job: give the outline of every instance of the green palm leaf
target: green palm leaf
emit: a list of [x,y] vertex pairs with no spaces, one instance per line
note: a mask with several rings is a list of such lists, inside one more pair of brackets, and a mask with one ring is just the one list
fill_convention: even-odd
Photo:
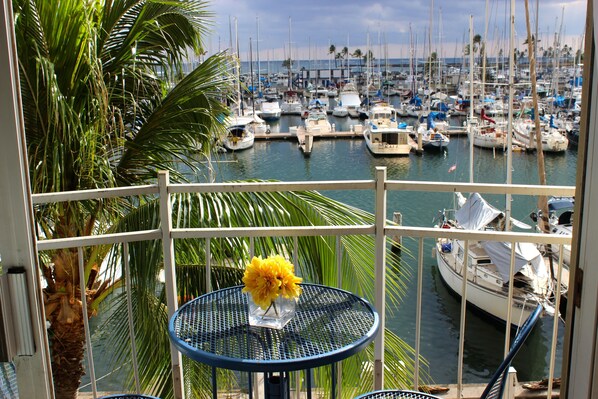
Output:
[[[176,228],[323,225],[367,225],[373,223],[373,215],[342,204],[314,192],[293,192],[289,193],[226,193],[180,194],[172,195],[173,223]],[[136,337],[138,347],[152,346],[156,342],[167,342],[167,321],[163,316],[165,304],[163,286],[157,279],[162,267],[160,242],[141,242],[130,245],[130,255],[136,307],[135,312],[136,322],[145,333]],[[343,279],[341,287],[374,301],[374,242],[372,236],[346,236],[341,239],[341,263]],[[306,281],[336,286],[336,237],[300,237],[298,251],[299,260],[296,268]],[[205,255],[205,239],[187,239],[175,241],[175,253],[177,268],[178,293],[181,303],[206,292],[205,279],[206,264]],[[212,266],[211,271],[212,290],[239,284],[245,264],[249,258],[249,239],[245,238],[211,239]],[[405,342],[387,330],[386,351],[388,385],[408,387],[413,379],[415,353]],[[373,348],[343,362],[342,372],[346,392],[367,391],[373,380],[364,377],[373,359]],[[398,307],[405,292],[405,279],[399,258],[389,250],[387,261],[387,298],[392,307]],[[159,386],[165,389],[155,393],[163,397],[171,397],[170,373],[165,373],[168,355],[165,351],[166,360],[142,359],[144,381],[151,382],[148,386]],[[157,228],[157,221],[146,216],[159,211],[157,203],[150,202],[124,217],[113,231],[121,231]],[[274,253],[292,254],[295,240],[287,237],[254,238],[255,254],[264,256]],[[209,388],[209,370],[191,363],[185,372],[190,374],[196,395],[206,395],[205,388]],[[116,329],[111,339],[118,348],[116,364],[120,364],[130,358],[130,351],[128,347],[127,328]],[[316,384],[326,388],[330,382],[328,368],[322,368],[316,375]],[[120,299],[114,302],[121,310],[114,313],[115,317],[125,317],[124,305]],[[157,302],[146,299],[156,292]],[[126,324],[123,318],[112,324]]]

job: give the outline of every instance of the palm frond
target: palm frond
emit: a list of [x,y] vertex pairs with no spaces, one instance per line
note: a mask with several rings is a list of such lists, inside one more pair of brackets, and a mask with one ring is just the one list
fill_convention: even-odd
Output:
[[[302,192],[284,193],[212,193],[172,195],[173,223],[175,228],[212,227],[227,227],[323,225],[368,225],[373,223],[373,215],[330,199],[315,192]],[[137,310],[136,323],[140,324],[144,335],[137,338],[139,346],[155,346],[155,342],[162,342],[167,331],[167,322],[160,312],[155,317],[156,308],[165,308],[164,287],[157,279],[162,267],[161,246],[159,242],[131,243],[129,248],[132,279],[137,305],[148,306]],[[341,287],[374,301],[374,241],[372,236],[345,236],[340,239],[342,272],[343,278]],[[300,237],[298,251],[299,261],[296,267],[306,281],[336,286],[336,237]],[[175,259],[177,266],[178,294],[181,302],[205,293],[206,241],[202,239],[175,240]],[[210,239],[212,289],[240,284],[240,279],[249,255],[249,238],[238,237],[229,239]],[[399,386],[404,386],[412,381],[414,356],[413,350],[391,332],[387,332],[386,342],[388,379]],[[387,256],[387,297],[390,304],[398,305],[405,290],[406,275],[399,258],[389,250]],[[157,228],[159,220],[149,217],[159,211],[158,204],[150,201],[132,212],[115,225],[113,231]],[[359,390],[372,381],[364,382],[363,373],[367,373],[367,365],[374,359],[370,348],[359,356],[343,362],[344,384]],[[283,254],[290,257],[294,249],[294,239],[286,237],[254,238],[255,255]],[[150,385],[165,387],[157,393],[162,397],[170,397],[170,372],[165,376],[164,361],[156,361],[154,371],[150,372],[153,360],[145,359],[141,362],[149,368],[144,373],[155,376]],[[205,368],[195,366],[185,371],[192,374],[195,382],[207,383],[210,375]],[[127,329],[119,329],[110,339],[116,343],[126,341]],[[119,349],[120,363],[130,355],[130,351],[124,345]],[[317,378],[318,384],[328,384],[326,371],[322,371]],[[154,295],[155,303],[145,298]]]

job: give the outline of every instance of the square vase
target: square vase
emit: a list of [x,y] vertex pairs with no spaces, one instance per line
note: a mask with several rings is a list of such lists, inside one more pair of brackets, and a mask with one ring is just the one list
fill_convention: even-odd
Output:
[[295,314],[297,300],[294,298],[289,299],[281,296],[277,297],[269,308],[265,310],[258,306],[253,300],[251,294],[248,294],[248,314],[249,325],[254,326],[281,329],[288,323]]

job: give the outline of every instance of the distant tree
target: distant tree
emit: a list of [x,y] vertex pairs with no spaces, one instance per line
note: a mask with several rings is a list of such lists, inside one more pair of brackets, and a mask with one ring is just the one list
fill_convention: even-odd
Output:
[[[331,55],[335,55],[336,53],[336,46],[333,44],[331,44],[329,48],[328,54]],[[337,66],[336,62],[337,58],[335,56],[335,67]]]
[[368,64],[368,62],[372,62],[376,59],[375,58],[372,51],[370,50],[368,50],[368,52],[362,56],[363,62],[365,62],[367,66]]
[[341,61],[340,63],[341,67],[343,66],[342,62],[343,56],[340,52],[338,53],[336,53],[335,58],[335,66],[337,61]]
[[351,56],[358,59],[359,61],[359,68],[361,74],[362,66],[362,59],[363,55],[362,51],[358,48],[351,54]]
[[345,61],[345,63],[348,67],[348,58],[349,52],[348,47],[345,46],[341,51],[342,56]]
[[282,68],[291,69],[292,69],[293,65],[294,65],[294,61],[293,61],[289,58],[282,62]]

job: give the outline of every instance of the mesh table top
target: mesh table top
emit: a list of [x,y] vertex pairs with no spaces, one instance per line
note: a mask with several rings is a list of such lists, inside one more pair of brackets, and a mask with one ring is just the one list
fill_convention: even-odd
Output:
[[354,399],[439,399],[438,397],[433,395],[420,392],[404,390],[381,390],[383,391],[378,391],[367,393]]
[[325,286],[310,284],[302,284],[303,291],[298,300],[295,317],[281,330],[249,326],[247,296],[241,292],[241,286],[219,290],[199,297],[187,303],[177,310],[169,322],[169,333],[172,342],[181,352],[192,359],[212,366],[234,370],[260,372],[287,371],[313,368],[339,361],[357,353],[373,340],[379,327],[378,314],[368,302],[349,292]]

